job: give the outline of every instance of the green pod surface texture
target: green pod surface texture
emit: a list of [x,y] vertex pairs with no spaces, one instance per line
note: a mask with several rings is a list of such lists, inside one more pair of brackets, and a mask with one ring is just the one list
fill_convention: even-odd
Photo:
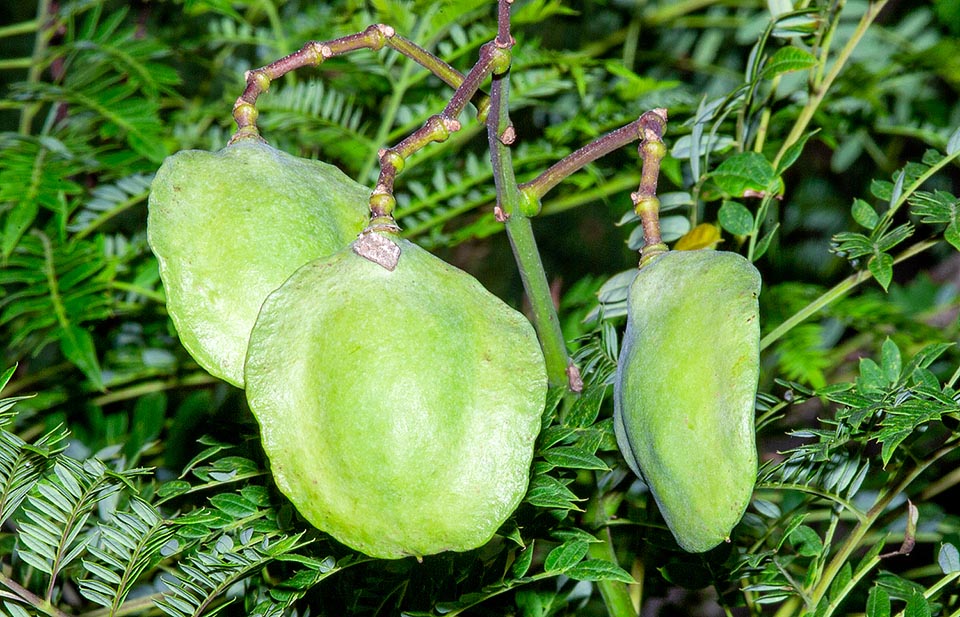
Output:
[[524,316],[487,291],[477,280],[409,242],[384,234],[400,248],[399,262],[392,271],[361,257],[351,247],[302,267],[266,299],[252,331],[246,362],[246,393],[249,404],[260,425],[262,442],[278,486],[309,522],[351,547],[376,558],[397,558],[471,549],[486,543],[518,505],[526,491],[536,436],[539,432],[547,385],[544,361],[535,332]]
[[735,253],[711,250],[671,251],[656,257],[641,268],[629,292],[627,326],[620,355],[614,390],[614,424],[619,447],[631,469],[645,480],[679,546],[690,552],[705,552],[728,538],[750,501],[757,474],[754,407],[759,375],[759,334],[758,301],[762,279],[750,261]]
[[249,335],[264,298],[302,265],[314,259],[332,254],[354,240],[367,223],[369,191],[329,164],[288,155],[256,139],[245,139],[215,152],[192,150],[179,152],[165,160],[152,183],[148,208],[148,241],[158,260],[167,300],[167,308],[184,347],[205,370],[226,381],[243,388],[243,364]]

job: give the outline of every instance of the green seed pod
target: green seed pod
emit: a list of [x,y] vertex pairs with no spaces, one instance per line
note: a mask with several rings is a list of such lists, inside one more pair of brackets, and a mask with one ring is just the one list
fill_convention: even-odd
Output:
[[294,157],[257,140],[247,138],[216,152],[184,150],[166,159],[154,179],[149,197],[148,240],[157,258],[167,299],[167,308],[184,346],[206,371],[237,386],[243,387],[243,363],[249,336],[263,299],[301,265],[339,250],[354,240],[367,223],[369,190],[350,179],[336,167],[320,162]]
[[488,292],[477,280],[407,241],[367,231],[351,247],[302,267],[266,299],[251,335],[246,364],[246,391],[249,404],[260,425],[262,442],[278,486],[309,522],[351,547],[377,558],[397,558],[471,549],[487,542],[519,503],[525,493],[547,388],[544,360],[534,330],[525,317]]
[[690,552],[704,552],[725,540],[742,515],[751,498],[757,471],[754,406],[759,373],[758,297],[762,281],[755,267],[739,254],[710,250],[672,251],[656,257],[642,267],[629,293],[627,326],[620,355],[614,391],[615,411],[614,422],[619,448],[632,470],[646,481],[667,524],[681,547]]

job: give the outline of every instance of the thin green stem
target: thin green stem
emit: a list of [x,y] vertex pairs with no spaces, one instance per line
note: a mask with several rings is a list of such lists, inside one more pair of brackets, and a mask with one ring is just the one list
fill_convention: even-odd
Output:
[[943,577],[933,585],[924,591],[924,595],[927,599],[931,599],[945,587],[960,578],[960,571],[953,571]]
[[[925,599],[932,600],[944,587],[960,578],[960,572],[953,572],[943,577],[936,583],[928,589],[924,590],[923,595]],[[896,613],[894,617],[905,617],[906,613],[906,608],[905,608]],[[951,614],[951,617],[955,617],[960,614],[960,610]]]
[[836,0],[833,4],[827,11],[832,14],[832,19],[827,20],[827,27],[819,32],[814,48],[818,50],[819,61],[815,72],[811,75],[811,79],[810,83],[815,87],[822,83],[835,34],[840,21],[840,17],[847,0]]
[[[492,168],[498,197],[497,218],[505,223],[505,227],[528,299],[531,305],[532,321],[537,331],[544,354],[549,382],[554,385],[566,385],[575,391],[583,387],[578,373],[570,360],[549,285],[529,219],[524,215],[521,205],[522,198],[515,178],[509,146],[513,141],[515,133],[509,119],[508,103],[509,89],[509,70],[494,76],[491,88],[491,108],[487,118],[488,138]],[[506,0],[500,0],[500,31],[497,44],[510,46],[512,42],[509,32],[509,8]]]
[[290,42],[284,30],[282,22],[272,0],[262,0],[259,5],[267,16],[273,35],[274,40],[279,48],[280,53],[285,54],[289,53],[290,47]]
[[957,382],[960,377],[960,366],[958,366],[954,373],[946,384],[948,387],[954,388]]
[[894,215],[907,201],[910,196],[932,177],[947,165],[960,157],[960,150],[950,155],[944,157],[936,163],[932,165],[922,174],[915,179],[911,185],[904,187],[899,197],[884,213],[876,227],[886,226],[892,219]]
[[91,234],[108,221],[132,207],[141,203],[147,199],[149,192],[145,191],[131,196],[119,203],[109,210],[102,212],[95,218],[83,229],[76,233],[73,237],[74,240],[79,240],[86,237]]
[[855,505],[852,501],[844,500],[829,491],[819,489],[812,485],[808,485],[800,483],[787,483],[781,482],[771,483],[763,482],[756,485],[756,489],[766,489],[782,491],[793,491],[807,494],[827,500],[839,506],[843,509],[850,512],[859,522],[865,521],[866,515],[857,509]]
[[157,592],[149,595],[125,600],[121,606],[116,610],[110,607],[101,608],[80,614],[79,617],[124,617],[132,615],[150,614],[146,611],[156,610],[155,601],[165,598],[165,594],[161,592]]
[[203,372],[190,375],[185,377],[154,381],[138,384],[127,388],[115,390],[92,399],[90,403],[100,407],[120,401],[138,398],[150,393],[158,392],[177,388],[198,386],[219,383],[217,379],[207,373]]
[[903,477],[897,485],[880,494],[864,519],[858,523],[845,538],[844,542],[824,570],[811,594],[811,606],[816,606],[828,592],[834,579],[870,530],[892,501],[907,489],[914,480],[918,477],[931,465],[957,448],[960,443],[954,442],[941,448],[932,454],[927,460],[923,461]]
[[145,297],[160,304],[166,304],[166,299],[163,293],[151,290],[143,287],[136,284],[123,281],[114,280],[110,283],[110,287],[115,290],[137,294]]
[[[599,589],[610,617],[636,617],[639,613],[633,602],[629,589],[625,584],[616,581],[604,580],[597,583]],[[601,541],[589,545],[588,551],[591,558],[617,563],[616,556],[608,526],[602,530],[600,534]]]
[[773,617],[787,617],[796,613],[797,608],[799,608],[802,600],[799,596],[794,596],[789,598],[783,603],[780,606]]
[[[754,226],[749,235],[748,244],[747,257],[752,263],[755,259],[756,246],[766,218],[770,205],[775,196],[771,191],[765,191],[754,220]],[[773,233],[773,230],[767,233]]]
[[45,262],[44,271],[49,288],[49,293],[54,312],[58,322],[62,328],[67,328],[71,325],[59,291],[58,279],[57,279],[52,246],[48,237],[40,231],[34,231],[35,235],[39,238],[43,247]]
[[[583,387],[574,382],[568,372],[572,366],[566,347],[558,316],[554,306],[549,285],[529,219],[518,213],[506,219],[505,227],[531,308],[532,320],[538,333],[544,354],[548,377],[551,385],[567,385],[576,391]],[[513,199],[504,199],[503,204],[516,203],[519,198],[518,192]]]
[[33,59],[28,57],[24,57],[20,58],[16,58],[3,60],[0,60],[0,70],[17,70],[28,69],[34,66]]
[[[31,57],[31,62],[26,80],[28,84],[39,83],[44,67],[42,60],[51,39],[56,30],[54,26],[50,12],[51,0],[39,0],[37,6],[36,21],[38,26],[34,40],[34,46]],[[19,124],[19,132],[23,135],[32,134],[32,127],[33,119],[39,111],[41,103],[37,102],[23,107]],[[51,23],[46,22],[51,19]]]
[[874,20],[889,0],[879,0],[871,3],[848,42],[840,51],[829,73],[818,83],[813,88],[806,105],[802,108],[798,117],[776,156],[773,163],[774,168],[778,167],[781,160],[789,148],[802,137],[832,84],[842,71],[853,52]]
[[41,22],[39,19],[35,19],[0,27],[0,38],[4,38],[33,33],[39,30]]
[[[760,350],[764,350],[790,330],[812,316],[820,310],[842,297],[864,282],[874,277],[869,270],[863,270],[851,275],[839,283],[776,327],[760,340]],[[910,247],[898,255],[894,260],[894,264],[904,261],[938,244],[939,240],[924,240]]]
[[644,15],[644,19],[645,23],[652,26],[669,21],[683,15],[718,3],[718,0],[680,0],[682,1],[670,2],[661,4],[658,8]]

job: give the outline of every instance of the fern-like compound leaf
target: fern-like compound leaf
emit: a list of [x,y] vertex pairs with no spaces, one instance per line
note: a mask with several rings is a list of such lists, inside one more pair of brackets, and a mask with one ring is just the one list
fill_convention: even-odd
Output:
[[54,474],[48,474],[38,482],[28,496],[18,523],[20,531],[18,557],[49,577],[48,595],[52,590],[60,572],[78,558],[92,538],[88,533],[87,522],[98,503],[119,491],[125,485],[99,461],[90,458],[82,463],[66,457],[59,457],[53,466]]
[[86,598],[110,609],[112,615],[116,613],[145,570],[154,566],[161,558],[161,550],[169,541],[175,530],[166,523],[154,507],[137,498],[130,500],[129,511],[116,512],[110,521],[98,524],[96,529],[97,543],[88,547],[89,558],[81,560],[89,576],[79,581],[80,591]]
[[[11,424],[15,413],[12,408],[16,402],[30,397],[21,396],[0,399],[0,524],[5,523],[20,506],[31,489],[48,468],[54,456],[62,451],[66,446],[65,441],[67,433],[62,427],[55,428],[29,444],[14,433],[5,429]],[[12,367],[0,377],[0,388],[6,385],[14,372]]]

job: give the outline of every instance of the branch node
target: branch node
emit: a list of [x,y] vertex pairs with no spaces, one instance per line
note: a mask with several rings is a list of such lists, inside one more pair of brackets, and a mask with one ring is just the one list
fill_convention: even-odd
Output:
[[381,168],[388,166],[392,167],[395,174],[402,172],[405,165],[405,158],[393,149],[382,149],[377,152],[380,160]]

